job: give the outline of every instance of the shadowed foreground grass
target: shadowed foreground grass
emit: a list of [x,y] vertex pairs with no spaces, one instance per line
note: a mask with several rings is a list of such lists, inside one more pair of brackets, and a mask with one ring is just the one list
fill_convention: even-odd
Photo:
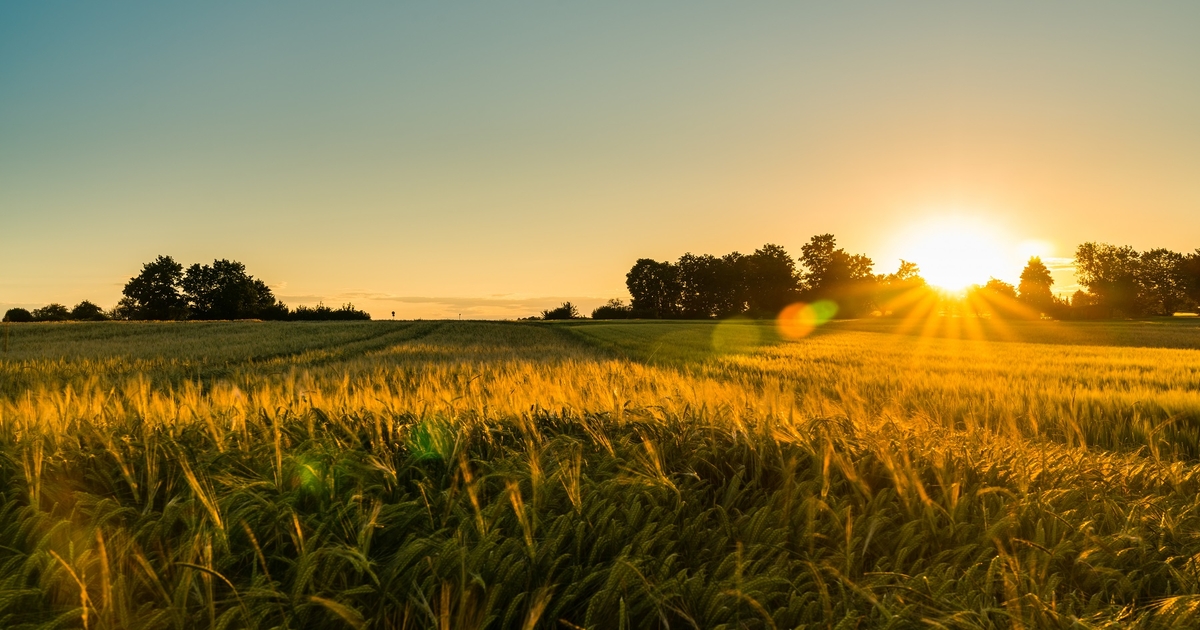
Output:
[[658,323],[563,325],[379,322],[334,324],[94,324],[13,326],[10,352],[0,364],[0,626],[117,628],[828,627],[1171,627],[1200,621],[1200,393],[1200,350],[1184,349],[976,341],[829,328],[799,342],[781,342],[762,324]]

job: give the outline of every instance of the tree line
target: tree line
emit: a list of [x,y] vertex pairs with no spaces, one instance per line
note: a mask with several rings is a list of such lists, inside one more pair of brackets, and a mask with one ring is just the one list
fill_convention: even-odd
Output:
[[[625,277],[631,303],[615,299],[591,312],[594,319],[708,319],[735,316],[774,317],[788,304],[824,300],[837,304],[836,317],[857,317],[865,315],[906,316],[936,300],[946,303],[922,278],[916,264],[902,260],[895,273],[875,274],[873,261],[864,254],[852,254],[839,247],[833,234],[814,235],[795,259],[781,246],[768,243],[747,256],[736,251],[720,256],[686,253],[675,262],[638,259]],[[1087,241],[1076,248],[1074,262],[1076,279],[1081,288],[1068,298],[1054,294],[1051,272],[1037,256],[1030,259],[1015,286],[994,278],[968,289],[961,305],[975,314],[1002,317],[1041,317],[1085,319],[1155,315],[1164,316],[1200,309],[1200,248],[1188,255],[1158,247],[1141,253],[1130,247]],[[118,306],[106,311],[86,299],[70,309],[57,303],[32,310],[9,308],[3,322],[129,320],[368,320],[370,315],[348,304],[336,309],[325,306],[290,308],[278,300],[264,282],[248,274],[243,263],[222,259],[185,268],[169,256],[158,256],[126,283]],[[583,317],[569,301],[554,309],[547,309],[533,319],[573,319]]]
[[70,310],[59,304],[51,304],[33,311],[17,308],[6,311],[3,321],[132,320],[220,320],[252,319],[273,320],[370,320],[370,315],[348,303],[336,309],[320,304],[315,307],[300,306],[294,309],[279,301],[264,282],[248,274],[243,263],[223,259],[214,261],[211,265],[194,264],[186,268],[169,256],[159,256],[154,260],[144,264],[140,273],[129,280],[123,288],[123,297],[113,309],[106,311],[86,300]]
[[68,321],[101,321],[110,319],[110,315],[97,305],[85,299],[74,307],[69,309],[61,304],[54,303],[30,311],[22,308],[9,309],[4,315],[3,322],[29,322]]
[[1077,292],[1071,297],[1071,306],[1100,317],[1155,315],[1171,315],[1177,312],[1189,312],[1200,308],[1200,248],[1189,254],[1183,254],[1162,248],[1158,248],[1139,253],[1133,247],[1090,242],[1079,245],[1075,253],[1076,278],[1085,289]]
[[767,244],[748,254],[733,252],[720,256],[686,253],[674,262],[640,258],[626,275],[626,285],[632,300],[628,305],[614,299],[594,311],[593,318],[709,319],[735,316],[774,317],[788,305],[800,301],[811,302],[826,300],[838,304],[838,317],[856,317],[871,313],[901,294],[926,286],[915,264],[903,260],[895,273],[877,275],[873,273],[874,262],[867,255],[850,253],[839,247],[833,234],[813,236],[802,248],[799,258],[793,258],[781,245]]
[[[831,233],[813,236],[794,260],[782,246],[767,244],[747,256],[736,251],[722,256],[686,253],[675,262],[638,259],[625,277],[632,303],[614,299],[593,311],[592,318],[708,319],[733,316],[774,317],[790,303],[826,300],[837,304],[836,318],[858,317],[866,315],[903,316],[950,301],[925,283],[916,264],[902,259],[895,273],[874,274],[874,263],[867,255],[845,252]],[[970,288],[959,304],[977,315],[1004,317],[1098,318],[1167,315],[1200,307],[1200,249],[1188,255],[1159,248],[1140,253],[1130,247],[1088,242],[1077,247],[1074,264],[1080,289],[1069,299],[1054,294],[1052,273],[1039,257],[1032,257],[1023,270],[1017,287],[994,278]],[[569,304],[542,313],[542,319],[564,319],[578,317],[575,307]]]
[[1040,260],[1032,260],[1022,273],[1020,285],[1016,287],[993,278],[981,287],[975,287],[968,294],[968,303],[975,296],[982,294],[993,297],[992,302],[1002,304],[996,309],[1000,315],[1020,315],[1019,306],[1058,319],[1098,319],[1120,317],[1165,316],[1200,310],[1200,248],[1186,255],[1163,248],[1139,252],[1129,246],[1118,246],[1105,243],[1087,242],[1077,246],[1073,263],[1077,282],[1081,286],[1068,298],[1052,295],[1050,274]]

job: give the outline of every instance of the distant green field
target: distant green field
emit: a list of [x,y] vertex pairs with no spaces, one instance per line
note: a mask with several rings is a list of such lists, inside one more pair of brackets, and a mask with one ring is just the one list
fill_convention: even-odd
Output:
[[770,322],[597,322],[99,323],[11,325],[0,360],[0,628],[113,628],[272,627],[386,628],[1183,627],[1200,625],[1200,322],[1185,319],[1118,322],[1014,322],[939,318],[920,322],[861,320],[829,323],[800,340],[783,340]]
[[[820,336],[849,330],[930,338],[1050,344],[1192,349],[1200,349],[1200,318],[1177,317],[1122,321],[1093,321],[1071,322],[936,318],[930,321],[908,322],[900,320],[873,318],[829,322],[813,333]],[[719,322],[635,321],[560,321],[556,325],[569,327],[599,344],[635,354],[640,358],[660,358],[694,360],[713,353],[712,333]],[[740,336],[748,342],[752,340],[759,346],[781,343],[774,321],[734,320],[724,325],[733,329],[744,328],[753,330]]]

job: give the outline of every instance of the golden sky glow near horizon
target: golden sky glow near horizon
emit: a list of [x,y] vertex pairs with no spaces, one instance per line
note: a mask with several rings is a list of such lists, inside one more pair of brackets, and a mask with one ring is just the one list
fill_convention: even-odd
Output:
[[952,291],[961,291],[972,284],[980,282],[979,278],[1007,272],[1010,261],[1006,260],[1004,239],[986,226],[946,219],[920,224],[916,224],[906,229],[899,245],[905,252],[912,252],[906,257],[919,265],[923,277],[933,286]]
[[777,242],[795,256],[811,235],[832,232],[844,249],[873,257],[877,274],[893,272],[902,258],[913,260],[938,285],[982,284],[990,275],[1014,283],[1029,254],[1043,255],[1063,292],[1074,283],[1068,262],[1075,245],[1089,240],[1191,251],[1200,239],[1200,3],[1079,3],[876,3],[823,5],[672,3],[356,6],[280,3],[210,6],[5,4],[0,11],[0,308],[89,299],[109,308],[141,264],[162,253],[186,263],[239,259],[290,305],[352,302],[379,317],[517,317],[572,299],[587,310],[610,297],[625,297],[624,274],[638,257],[673,260],[685,252],[721,254]]
[[911,223],[894,235],[890,248],[898,258],[917,263],[923,276],[931,285],[952,292],[960,292],[974,284],[983,284],[992,276],[1017,285],[1020,273],[1031,257],[1039,257],[1054,272],[1058,292],[1072,292],[1076,287],[1070,265],[1069,251],[1057,255],[1063,249],[1046,240],[1021,238],[983,213],[958,212],[931,216]]

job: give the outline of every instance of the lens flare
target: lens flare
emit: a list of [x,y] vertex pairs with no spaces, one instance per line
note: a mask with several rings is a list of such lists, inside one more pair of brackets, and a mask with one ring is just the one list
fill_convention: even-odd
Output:
[[786,307],[780,314],[777,320],[777,328],[781,337],[791,340],[800,339],[810,334],[817,327],[825,323],[834,317],[838,310],[837,304],[829,300],[820,300],[810,304],[799,302]]
[[410,452],[418,461],[445,461],[453,452],[453,432],[441,423],[431,420],[427,420],[413,427],[406,444]]
[[734,353],[750,351],[760,343],[761,337],[758,324],[745,318],[735,317],[719,322],[713,332],[712,341],[713,349],[720,353]]

